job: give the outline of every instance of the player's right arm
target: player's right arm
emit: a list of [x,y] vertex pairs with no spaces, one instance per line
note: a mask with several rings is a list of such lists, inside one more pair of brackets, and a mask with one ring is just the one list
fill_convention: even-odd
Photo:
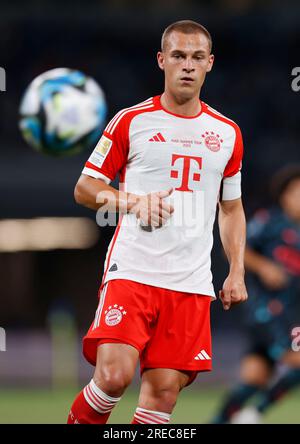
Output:
[[258,253],[254,250],[247,246],[245,250],[245,265],[247,269],[258,276],[260,280],[265,286],[271,290],[278,290],[284,287],[287,283],[288,278],[285,271],[278,264],[262,255]]
[[278,290],[284,287],[287,283],[288,278],[286,272],[281,266],[271,259],[265,256],[259,252],[259,247],[267,242],[270,229],[269,224],[269,214],[267,210],[261,210],[256,214],[248,224],[247,243],[245,251],[245,266],[247,270],[255,274],[266,287],[271,290]]
[[79,179],[75,187],[74,193],[75,201],[79,204],[94,210],[98,210],[105,204],[107,209],[112,212],[118,212],[125,213],[131,210],[134,205],[137,204],[138,196],[134,194],[120,191],[111,186],[101,179],[97,179],[86,174],[82,174]]
[[114,212],[119,212],[123,214],[132,213],[146,225],[159,226],[163,225],[174,211],[173,207],[165,203],[163,199],[171,194],[172,189],[162,191],[145,195],[138,195],[131,193],[120,191],[109,185],[103,179],[98,179],[82,174],[77,183],[74,191],[74,195],[76,202],[91,209],[98,210],[105,205],[105,211]]
[[[91,209],[97,210],[103,208],[108,212],[132,213],[136,215],[144,225],[161,226],[165,223],[174,210],[172,206],[168,205],[163,199],[172,193],[172,189],[159,191],[145,195],[139,195],[115,189],[109,184],[116,177],[117,173],[124,170],[128,161],[129,145],[129,128],[128,119],[124,118],[114,118],[107,126],[95,149],[86,163],[81,176],[78,181],[75,188],[74,194],[76,202]],[[119,123],[112,124],[114,121]]]

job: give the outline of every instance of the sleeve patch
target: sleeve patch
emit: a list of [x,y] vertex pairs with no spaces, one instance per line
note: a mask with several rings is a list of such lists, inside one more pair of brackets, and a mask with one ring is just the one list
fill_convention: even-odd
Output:
[[103,163],[111,148],[113,141],[108,138],[104,135],[102,135],[91,156],[89,160],[92,163],[98,167],[101,167]]

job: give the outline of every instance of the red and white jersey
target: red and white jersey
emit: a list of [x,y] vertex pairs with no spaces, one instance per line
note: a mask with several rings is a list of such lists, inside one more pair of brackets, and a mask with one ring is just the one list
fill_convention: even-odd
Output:
[[167,199],[174,207],[174,212],[166,225],[148,232],[141,227],[134,214],[126,214],[120,218],[119,223],[108,249],[102,283],[115,279],[126,279],[168,289],[215,296],[212,280],[210,255],[213,243],[213,226],[222,182],[222,200],[232,200],[241,197],[241,164],[243,152],[243,144],[240,128],[233,122],[201,101],[201,112],[192,118],[174,114],[164,109],[160,102],[160,95],[129,108],[122,110],[109,122],[101,138],[86,164],[82,174],[104,180],[108,183],[113,180],[118,172],[125,191],[137,194],[144,194],[174,188],[173,192]]

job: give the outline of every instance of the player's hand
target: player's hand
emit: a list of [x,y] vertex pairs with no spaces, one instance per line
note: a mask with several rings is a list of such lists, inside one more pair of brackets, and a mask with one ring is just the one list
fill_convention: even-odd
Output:
[[232,305],[238,304],[247,300],[248,296],[247,291],[245,284],[244,277],[244,273],[237,273],[231,272],[228,276],[224,282],[222,290],[219,291],[219,297],[223,305],[224,310],[229,310]]
[[271,260],[265,259],[260,265],[259,269],[257,273],[260,280],[268,289],[273,290],[279,290],[285,287],[288,281],[288,277],[286,273],[283,268],[282,268],[277,264]]
[[164,201],[164,198],[170,196],[173,191],[173,188],[162,191],[147,194],[147,195],[138,196],[137,203],[131,208],[130,212],[135,214],[140,221],[141,226],[149,226],[157,228],[163,226],[171,216],[174,211],[174,207]]

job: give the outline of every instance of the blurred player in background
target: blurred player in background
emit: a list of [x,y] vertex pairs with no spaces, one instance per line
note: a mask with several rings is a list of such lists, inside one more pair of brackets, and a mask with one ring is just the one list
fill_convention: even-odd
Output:
[[[300,273],[300,165],[285,167],[275,175],[271,183],[271,189],[277,205],[269,209],[263,209],[257,212],[248,225],[247,247],[245,257],[246,268],[252,273],[252,278],[249,282],[249,288],[250,298],[245,315],[246,321],[249,328],[249,336],[252,344],[241,364],[241,382],[228,396],[215,419],[214,423],[253,423],[260,422],[262,414],[291,390],[300,384],[300,353],[291,349],[292,340],[291,331],[294,326],[300,325],[299,311]],[[238,412],[251,397],[259,392],[257,400],[253,406]],[[275,381],[273,379],[275,367],[278,363],[283,364],[283,371]]]
[[[244,277],[245,217],[241,200],[241,165],[243,146],[240,129],[234,122],[215,111],[198,98],[207,73],[212,69],[214,57],[211,53],[212,43],[210,34],[203,26],[191,21],[182,21],[168,26],[162,37],[162,50],[157,54],[158,64],[165,76],[165,89],[163,94],[121,111],[108,124],[100,141],[86,164],[75,190],[75,197],[78,203],[93,209],[120,213],[121,217],[107,253],[104,274],[99,293],[99,304],[94,320],[83,342],[83,352],[88,361],[96,366],[94,377],[74,401],[68,419],[68,423],[106,423],[112,410],[133,378],[137,364],[140,359],[142,379],[140,395],[132,423],[157,424],[168,423],[180,390],[194,380],[198,372],[210,370],[212,360],[210,322],[210,301],[215,298],[210,267],[210,256],[213,240],[212,230],[219,198],[219,223],[222,242],[230,264],[230,272],[219,294],[225,310],[247,298]],[[118,172],[125,190],[119,191],[109,185]]]

